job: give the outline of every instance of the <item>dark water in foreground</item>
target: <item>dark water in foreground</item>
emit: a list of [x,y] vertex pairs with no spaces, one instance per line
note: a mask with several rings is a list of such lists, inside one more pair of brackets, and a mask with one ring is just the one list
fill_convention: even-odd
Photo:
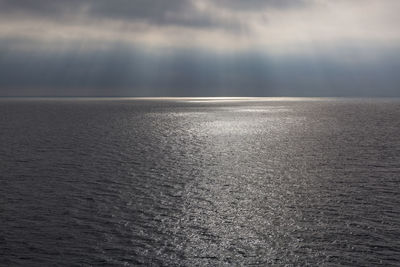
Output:
[[148,265],[291,265],[334,266],[338,265],[365,266],[400,265],[400,100],[291,99],[224,102],[219,101],[159,100],[3,100],[0,105],[0,265],[52,266],[57,265],[95,266]]

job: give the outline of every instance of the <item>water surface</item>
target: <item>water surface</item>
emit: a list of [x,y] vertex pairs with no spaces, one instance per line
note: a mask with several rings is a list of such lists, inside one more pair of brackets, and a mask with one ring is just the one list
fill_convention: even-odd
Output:
[[400,263],[400,99],[286,99],[0,99],[0,265],[44,266],[49,265],[107,266],[136,265],[233,265],[394,266]]

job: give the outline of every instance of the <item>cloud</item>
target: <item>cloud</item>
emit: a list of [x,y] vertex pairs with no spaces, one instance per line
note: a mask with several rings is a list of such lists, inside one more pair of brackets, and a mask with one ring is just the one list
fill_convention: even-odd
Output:
[[21,0],[17,1],[9,0],[1,0],[0,3],[1,8],[0,13],[8,18],[19,17],[38,19],[61,20],[68,20],[84,18],[86,20],[112,20],[130,22],[140,22],[155,25],[175,25],[189,27],[218,27],[217,19],[197,10],[195,2],[188,0],[121,0],[70,0],[66,1],[62,0]]
[[300,8],[312,3],[314,1],[306,0],[214,0],[213,2],[221,7],[231,9],[236,11],[240,10],[245,11],[256,11],[263,10],[271,8],[285,9]]
[[128,0],[115,0],[111,1],[107,0],[39,0],[0,0],[1,14],[11,16],[19,15],[24,16],[35,16],[43,18],[61,19],[82,16],[92,18],[123,20],[134,21],[139,20],[154,24],[175,24],[190,27],[205,26],[203,27],[217,26],[218,18],[207,14],[207,6],[212,6],[222,9],[228,9],[232,12],[237,12],[247,10],[257,11],[268,8],[285,8],[302,6],[308,0],[200,0]]
[[399,43],[400,31],[397,26],[400,22],[396,12],[400,7],[400,2],[393,0],[380,1],[376,0],[365,0],[362,5],[356,0],[339,0],[335,1],[319,0],[150,0],[68,0],[0,0],[0,39],[15,39],[34,40],[49,44],[58,42],[71,44],[92,41],[104,43],[123,42],[133,44],[150,45],[191,47],[196,46],[222,50],[243,49],[291,50],[324,45],[330,46],[349,42],[362,44],[369,43]]
[[396,0],[362,0],[358,0],[122,0],[0,0],[0,94],[7,95],[66,95],[290,95],[374,95],[373,86],[381,88],[382,94],[393,95],[400,81],[394,72],[399,66],[400,59],[397,55],[400,42],[399,16],[400,2]]

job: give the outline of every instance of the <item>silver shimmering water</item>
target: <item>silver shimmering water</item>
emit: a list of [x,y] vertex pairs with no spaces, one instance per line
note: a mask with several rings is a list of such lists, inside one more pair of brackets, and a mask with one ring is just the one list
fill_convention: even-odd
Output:
[[0,105],[0,265],[48,266],[53,265],[79,266],[192,265],[309,265],[394,266],[400,263],[400,99],[244,99],[240,100],[174,99],[155,100],[113,99],[2,99]]

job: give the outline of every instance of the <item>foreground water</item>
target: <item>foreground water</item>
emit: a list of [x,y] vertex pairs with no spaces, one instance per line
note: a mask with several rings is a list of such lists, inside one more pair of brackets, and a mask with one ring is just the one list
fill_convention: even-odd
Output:
[[0,265],[54,266],[145,265],[304,265],[399,266],[400,260],[400,100],[378,99],[245,99],[232,101],[228,99],[137,100],[55,99],[2,99],[0,105]]

